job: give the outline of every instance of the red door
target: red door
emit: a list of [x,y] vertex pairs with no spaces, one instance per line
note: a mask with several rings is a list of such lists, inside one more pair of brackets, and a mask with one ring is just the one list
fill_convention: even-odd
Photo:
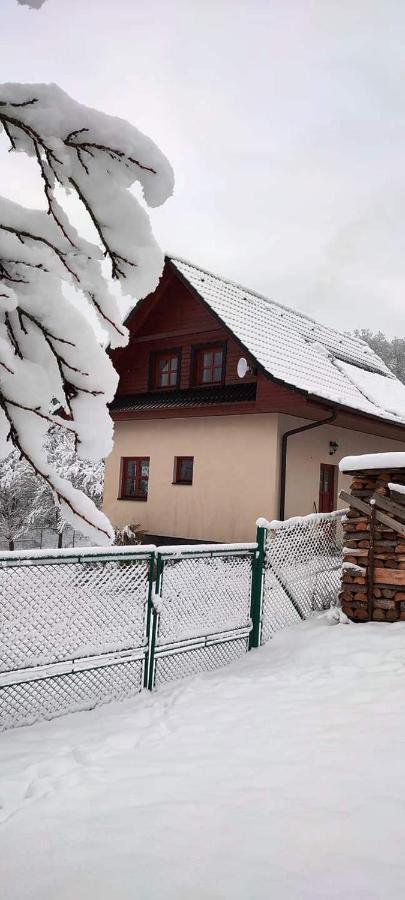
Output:
[[335,509],[336,499],[337,473],[337,466],[322,463],[320,467],[319,509],[319,512],[330,512]]

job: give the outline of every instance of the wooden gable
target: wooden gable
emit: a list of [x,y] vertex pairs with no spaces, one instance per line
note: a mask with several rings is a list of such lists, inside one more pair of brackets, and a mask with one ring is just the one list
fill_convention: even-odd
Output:
[[[185,390],[190,387],[193,348],[204,344],[217,343],[226,344],[226,356],[225,385],[240,384],[240,380],[237,374],[237,363],[241,356],[247,356],[242,347],[203,302],[198,299],[190,288],[166,265],[160,284],[155,293],[139,303],[126,322],[131,334],[128,346],[111,353],[114,365],[120,376],[118,395],[144,393],[150,389],[150,358],[153,353],[172,349],[179,349],[181,353],[181,374],[180,389]],[[256,382],[256,375],[249,375],[244,378],[244,383]]]

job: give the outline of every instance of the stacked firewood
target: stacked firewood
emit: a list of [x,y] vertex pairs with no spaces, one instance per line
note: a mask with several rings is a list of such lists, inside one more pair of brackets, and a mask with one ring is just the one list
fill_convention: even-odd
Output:
[[344,534],[344,555],[340,599],[342,609],[351,620],[360,622],[370,620],[391,622],[400,619],[405,620],[405,494],[401,490],[401,486],[405,486],[405,468],[388,471],[369,469],[352,473],[351,495],[342,492],[340,496],[350,505],[343,522]]

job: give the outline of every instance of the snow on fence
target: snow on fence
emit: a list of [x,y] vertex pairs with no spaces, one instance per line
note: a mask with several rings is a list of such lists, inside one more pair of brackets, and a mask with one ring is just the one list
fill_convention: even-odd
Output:
[[267,641],[275,630],[337,601],[342,540],[341,513],[276,523],[259,523],[257,542],[247,544],[205,545],[157,548],[153,546],[66,549],[0,553],[0,730],[134,695],[143,688],[153,689],[168,681],[222,666]]
[[257,554],[257,543],[243,544],[184,547],[163,547],[158,554],[156,592],[154,600],[156,613],[154,632],[152,636],[153,648],[153,660],[150,672],[150,687],[203,670],[208,670],[219,667],[244,654],[249,648],[249,636],[251,629],[252,564]]
[[340,585],[340,577],[343,558],[343,530],[342,519],[346,510],[329,513],[323,513],[289,519],[284,522],[267,523],[263,519],[258,522],[266,528],[261,643],[266,643],[274,631],[307,617],[315,610],[327,609],[337,601]]
[[138,692],[142,688],[145,663],[148,650],[147,629],[148,603],[154,547],[143,547],[129,552],[127,548],[115,548],[105,551],[92,548],[75,554],[71,550],[11,552],[0,553],[0,727],[8,727],[82,708],[89,708],[106,699],[119,699]]

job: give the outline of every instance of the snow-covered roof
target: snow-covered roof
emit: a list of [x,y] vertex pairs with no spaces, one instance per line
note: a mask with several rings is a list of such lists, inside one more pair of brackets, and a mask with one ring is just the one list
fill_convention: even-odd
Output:
[[270,300],[262,295],[200,268],[182,259],[169,257],[175,268],[244,346],[249,354],[275,379],[318,398],[405,426],[405,387],[390,371],[385,364],[364,341],[321,324],[299,312]]

